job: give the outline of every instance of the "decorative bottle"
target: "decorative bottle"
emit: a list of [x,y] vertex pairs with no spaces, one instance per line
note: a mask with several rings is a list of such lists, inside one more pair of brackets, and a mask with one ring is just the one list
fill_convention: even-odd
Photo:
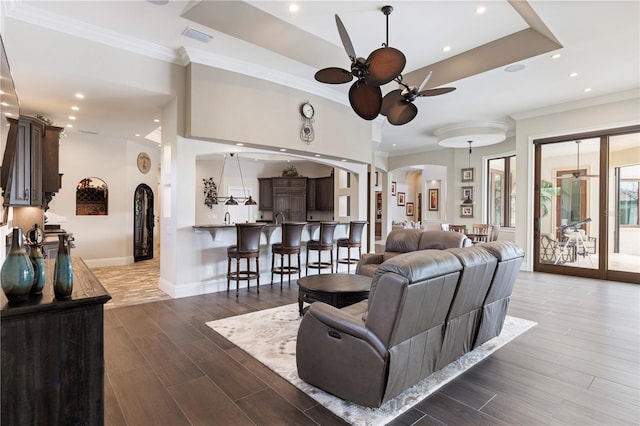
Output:
[[73,284],[73,273],[72,262],[69,245],[69,236],[66,234],[59,234],[59,242],[54,271],[53,281],[55,298],[58,299],[66,299],[72,296]]
[[31,294],[41,294],[45,284],[45,265],[43,255],[41,250],[43,238],[43,234],[41,229],[37,223],[27,233],[27,238],[30,248],[29,258],[32,264],[34,271],[34,275],[33,284],[31,290]]
[[1,286],[7,298],[10,302],[17,302],[27,300],[33,284],[34,278],[34,270],[31,262],[22,243],[22,229],[17,227],[12,230],[12,243],[11,248],[7,255],[0,272]]

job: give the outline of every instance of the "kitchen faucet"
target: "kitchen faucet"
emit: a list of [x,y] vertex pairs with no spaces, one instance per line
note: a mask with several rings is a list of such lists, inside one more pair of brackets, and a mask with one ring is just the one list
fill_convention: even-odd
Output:
[[225,212],[224,218],[224,222],[225,224],[229,224],[231,223],[230,218],[230,214],[227,210],[227,212]]
[[280,212],[277,212],[274,219],[274,223],[277,224],[278,224],[278,216],[281,216],[282,220],[281,224],[282,223],[286,221],[286,219],[284,213],[282,211],[278,211]]

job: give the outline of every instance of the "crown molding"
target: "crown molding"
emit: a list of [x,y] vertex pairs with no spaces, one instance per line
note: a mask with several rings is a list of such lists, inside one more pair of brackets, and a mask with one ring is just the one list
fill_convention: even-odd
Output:
[[128,36],[61,15],[44,11],[38,8],[30,6],[26,1],[20,0],[7,2],[8,4],[2,1],[6,17],[80,38],[94,41],[112,47],[129,51],[138,54],[172,63],[180,64],[180,57],[173,49],[132,37]]

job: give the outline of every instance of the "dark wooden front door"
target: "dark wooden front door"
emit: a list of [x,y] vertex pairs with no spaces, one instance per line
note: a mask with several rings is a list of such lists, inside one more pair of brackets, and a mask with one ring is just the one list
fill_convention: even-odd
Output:
[[145,184],[140,184],[136,189],[134,197],[134,262],[153,258],[153,253],[154,239],[153,235],[154,221],[154,197],[151,188]]

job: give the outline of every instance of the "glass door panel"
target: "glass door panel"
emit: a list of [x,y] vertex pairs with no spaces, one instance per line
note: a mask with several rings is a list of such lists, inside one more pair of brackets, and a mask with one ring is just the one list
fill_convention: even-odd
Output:
[[599,230],[599,182],[600,142],[598,138],[546,144],[541,146],[540,169],[540,201],[539,222],[540,238],[539,263],[559,266],[598,269],[597,237]]
[[640,220],[639,205],[640,183],[640,133],[611,136],[609,146],[609,210],[610,216],[608,234],[608,253],[607,270],[614,271],[640,273]]

